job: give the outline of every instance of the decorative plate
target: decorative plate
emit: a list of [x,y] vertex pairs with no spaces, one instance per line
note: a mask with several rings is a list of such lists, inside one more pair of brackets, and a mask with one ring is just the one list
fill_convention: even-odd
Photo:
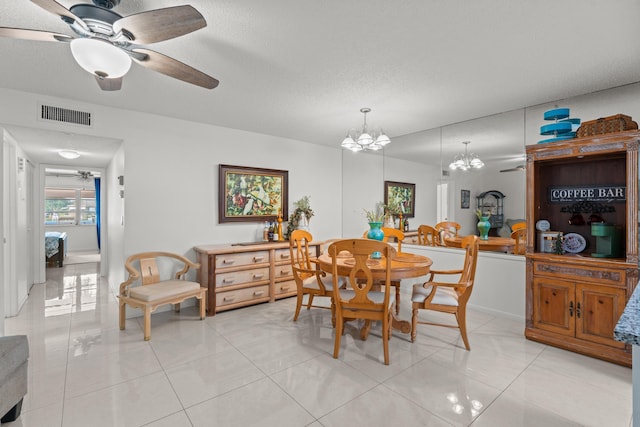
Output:
[[575,233],[568,233],[564,235],[563,248],[566,252],[571,253],[579,253],[583,251],[586,247],[586,241],[584,237],[579,234]]
[[536,221],[536,229],[539,231],[547,231],[550,229],[550,225],[549,221],[543,219]]

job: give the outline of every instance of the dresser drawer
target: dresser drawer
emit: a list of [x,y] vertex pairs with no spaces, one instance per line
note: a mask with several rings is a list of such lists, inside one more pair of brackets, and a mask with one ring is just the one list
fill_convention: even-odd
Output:
[[546,276],[568,280],[597,283],[602,285],[619,286],[623,287],[626,286],[626,271],[623,269],[617,269],[593,267],[588,267],[581,265],[574,265],[567,263],[562,263],[542,262],[538,261],[534,263],[534,275],[539,276]]
[[297,288],[296,285],[295,280],[287,280],[289,281],[284,281],[276,283],[275,284],[275,291],[274,289],[275,296],[279,296],[280,295],[293,293],[297,292]]
[[293,274],[292,268],[291,264],[285,264],[281,265],[276,265],[275,268],[274,275],[274,279],[275,281],[292,278]]
[[409,236],[404,239],[403,243],[408,244],[418,244],[418,237],[417,235],[415,236]]
[[221,307],[227,305],[235,304],[255,300],[264,299],[269,297],[269,286],[266,285],[225,292],[218,292],[216,295],[216,307]]
[[268,281],[269,279],[269,267],[262,267],[264,268],[259,268],[222,273],[215,274],[215,287],[221,287],[237,285],[255,282]]
[[268,251],[257,251],[253,252],[239,253],[215,255],[215,268],[239,267],[237,266],[260,264],[265,263],[269,263],[269,255]]
[[288,248],[286,249],[278,249],[273,252],[275,252],[274,257],[274,261],[276,264],[282,262],[290,262],[291,260],[290,250]]

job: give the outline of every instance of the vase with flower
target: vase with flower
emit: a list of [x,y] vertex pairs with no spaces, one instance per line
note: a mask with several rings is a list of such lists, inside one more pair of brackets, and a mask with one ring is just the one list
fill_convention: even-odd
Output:
[[[383,224],[384,214],[384,204],[378,203],[373,211],[363,209],[367,218],[369,226],[369,230],[366,235],[368,239],[376,240],[381,241],[384,239],[384,232],[381,228]],[[381,258],[380,252],[375,252],[371,254],[371,258]]]
[[484,213],[479,209],[476,210],[476,215],[478,219],[477,228],[479,232],[480,240],[488,240],[488,234],[490,230],[491,226],[490,220],[490,213]]

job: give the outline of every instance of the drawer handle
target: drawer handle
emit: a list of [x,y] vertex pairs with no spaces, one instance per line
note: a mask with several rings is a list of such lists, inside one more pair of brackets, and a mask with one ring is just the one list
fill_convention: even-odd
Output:
[[287,291],[291,288],[288,286],[281,286],[281,291]]
[[281,259],[289,259],[290,257],[290,253],[283,253],[280,255]]
[[254,296],[262,296],[264,293],[264,291],[255,291],[254,294]]
[[290,275],[292,273],[288,270],[281,270],[280,274],[284,276],[286,275]]
[[221,281],[224,283],[233,283],[234,281],[234,279],[226,278]]
[[233,259],[223,259],[222,263],[225,264],[232,264],[236,261]]
[[264,260],[264,256],[255,256],[253,259],[254,262],[259,262]]
[[253,279],[261,279],[263,276],[263,274],[254,274],[253,277]]
[[236,298],[232,297],[229,297],[225,296],[224,298],[223,296],[223,301],[225,302],[232,301]]

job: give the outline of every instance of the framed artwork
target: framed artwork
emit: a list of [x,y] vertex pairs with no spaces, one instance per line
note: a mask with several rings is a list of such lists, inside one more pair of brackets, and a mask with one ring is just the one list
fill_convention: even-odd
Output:
[[470,207],[470,190],[466,190],[462,189],[461,192],[461,208],[464,209],[469,209]]
[[398,206],[401,210],[404,217],[415,217],[415,184],[388,181],[384,181],[384,204],[389,205]]
[[219,164],[219,189],[218,193],[219,223],[232,222],[248,222],[275,221],[280,210],[284,221],[288,219],[288,171],[226,165]]

